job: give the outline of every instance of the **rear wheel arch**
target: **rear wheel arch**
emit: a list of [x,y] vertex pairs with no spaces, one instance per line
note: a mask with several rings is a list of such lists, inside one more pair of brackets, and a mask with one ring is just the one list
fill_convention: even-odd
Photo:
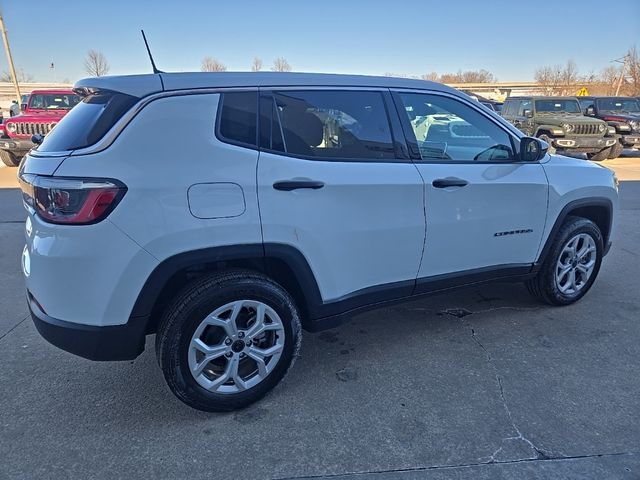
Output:
[[166,259],[157,266],[148,278],[139,294],[132,310],[131,317],[148,317],[147,321],[146,334],[155,333],[163,313],[174,297],[188,284],[205,275],[217,272],[240,269],[258,272],[264,274],[282,286],[294,299],[301,314],[303,326],[312,318],[322,302],[318,286],[310,267],[304,256],[295,247],[281,244],[250,244],[214,247],[181,253]]

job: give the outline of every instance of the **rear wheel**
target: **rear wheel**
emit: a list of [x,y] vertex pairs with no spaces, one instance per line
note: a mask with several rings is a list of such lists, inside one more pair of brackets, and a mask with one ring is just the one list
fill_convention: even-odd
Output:
[[4,165],[12,167],[18,166],[20,161],[13,153],[5,150],[0,150],[0,158],[4,164]]
[[550,137],[548,135],[544,134],[540,135],[539,134],[538,138],[546,142],[549,146],[548,153],[551,154],[555,154],[556,152],[556,148],[552,146]]
[[620,156],[620,155],[623,151],[624,147],[618,140],[611,148],[610,152],[607,158],[612,159],[614,159]]
[[576,302],[590,289],[599,271],[603,252],[603,240],[599,228],[590,220],[577,217],[569,217],[558,233],[550,250],[540,270],[535,278],[527,282],[527,286],[531,294],[546,303],[553,305],[566,305]]
[[611,147],[608,147],[596,153],[588,153],[586,154],[588,159],[592,161],[601,161],[606,160],[609,156],[611,151]]
[[206,411],[228,411],[242,408],[262,398],[284,377],[298,353],[301,336],[301,326],[297,309],[291,297],[282,287],[263,275],[247,271],[232,271],[214,275],[198,281],[186,288],[166,311],[159,327],[156,339],[156,353],[166,381],[172,391],[181,401],[194,408]]

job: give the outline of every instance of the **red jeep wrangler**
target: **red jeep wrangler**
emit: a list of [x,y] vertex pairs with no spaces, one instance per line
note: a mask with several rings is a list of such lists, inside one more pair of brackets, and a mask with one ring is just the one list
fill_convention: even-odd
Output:
[[72,107],[82,99],[70,89],[48,89],[46,90],[35,90],[31,92],[25,111],[20,115],[6,119],[4,124],[0,126],[0,158],[6,166],[17,166],[22,158],[34,145],[32,135],[46,135]]

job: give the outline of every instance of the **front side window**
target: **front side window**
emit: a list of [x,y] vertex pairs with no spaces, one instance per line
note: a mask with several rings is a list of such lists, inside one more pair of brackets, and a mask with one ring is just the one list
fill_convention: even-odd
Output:
[[537,113],[581,113],[580,105],[577,100],[571,99],[547,99],[543,100],[535,100],[535,109]]
[[594,102],[593,99],[580,99],[579,97],[578,101],[583,112],[587,112],[585,111],[590,107],[594,106]]
[[238,143],[244,145],[257,146],[257,108],[258,96],[257,91],[245,91],[243,92],[237,92],[223,93],[221,96],[221,106],[219,112],[219,134],[224,139],[234,143]]
[[[382,160],[396,158],[387,113],[381,92],[359,91],[341,91],[311,90],[308,91],[288,91],[274,92],[273,114],[277,117],[271,134],[278,138],[282,134],[284,151],[290,154],[317,158]],[[261,108],[271,109],[268,103],[261,103]],[[261,133],[261,144],[267,141]],[[261,126],[264,119],[261,112]]]
[[525,110],[528,110],[530,113],[532,109],[532,104],[531,100],[522,100],[519,105],[518,112],[518,116],[522,117],[525,116]]
[[30,97],[29,108],[32,109],[57,110],[69,110],[79,103],[81,99],[78,95],[69,93],[71,94],[32,94]]
[[512,144],[509,134],[481,113],[459,101],[445,96],[411,93],[400,93],[398,96],[404,108],[422,159],[426,161],[455,161],[474,162],[507,161],[514,158]]

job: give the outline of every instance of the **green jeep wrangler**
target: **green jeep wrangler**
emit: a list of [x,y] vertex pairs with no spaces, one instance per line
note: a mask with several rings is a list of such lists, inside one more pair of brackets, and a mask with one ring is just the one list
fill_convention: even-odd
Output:
[[612,147],[617,141],[614,128],[610,127],[603,121],[583,115],[579,102],[575,97],[510,97],[505,101],[501,115],[528,136],[536,136],[549,144],[549,153],[560,151],[585,153],[590,160],[600,161],[608,158]]

